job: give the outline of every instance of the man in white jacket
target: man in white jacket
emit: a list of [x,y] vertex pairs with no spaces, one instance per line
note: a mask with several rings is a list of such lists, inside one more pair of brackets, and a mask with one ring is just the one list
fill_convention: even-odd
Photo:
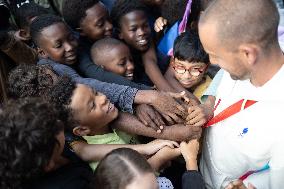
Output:
[[245,185],[249,182],[259,189],[278,189],[283,188],[284,172],[284,99],[282,94],[284,90],[284,57],[278,42],[277,29],[279,22],[279,16],[277,8],[272,0],[215,0],[201,16],[199,24],[199,33],[202,44],[209,55],[212,64],[217,64],[225,70],[217,91],[214,116],[205,131],[205,138],[203,144],[203,151],[200,168],[205,180],[207,188],[224,188],[232,181],[240,178],[244,179]]

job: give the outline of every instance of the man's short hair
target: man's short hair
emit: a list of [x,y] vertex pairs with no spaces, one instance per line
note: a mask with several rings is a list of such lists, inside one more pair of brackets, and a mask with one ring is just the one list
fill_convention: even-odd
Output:
[[231,46],[232,49],[242,43],[253,43],[257,44],[263,48],[267,48],[271,45],[277,43],[277,30],[279,22],[279,14],[276,6],[273,0],[214,0],[211,4],[205,11],[201,16],[200,21],[200,25],[208,22],[216,24],[217,29],[216,29],[218,40],[220,40],[221,45],[226,45]]

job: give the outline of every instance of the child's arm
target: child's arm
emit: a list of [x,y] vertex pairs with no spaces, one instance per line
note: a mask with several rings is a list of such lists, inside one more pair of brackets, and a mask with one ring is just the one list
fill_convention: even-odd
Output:
[[150,164],[154,171],[159,171],[162,166],[166,163],[174,159],[180,155],[181,153],[179,148],[170,148],[166,146],[167,147],[165,147],[157,152],[157,153],[150,158],[148,159],[148,163]]
[[182,142],[180,145],[180,149],[182,154],[184,158],[186,163],[186,167],[187,171],[183,174],[182,179],[182,187],[183,189],[192,188],[201,189],[205,189],[205,184],[201,174],[198,171],[197,157],[199,149],[199,144],[197,140],[192,140],[187,143],[186,142]]
[[171,120],[175,121],[171,124],[178,123],[184,123],[183,119],[185,119],[187,115],[187,112],[185,108],[179,103],[175,100],[182,99],[187,99],[184,93],[177,94],[161,92],[148,90],[142,90],[137,92],[134,101],[135,104],[145,104],[152,105],[169,123]]
[[162,74],[157,64],[157,59],[156,54],[153,43],[150,48],[142,55],[142,59],[145,70],[146,73],[157,88],[157,89],[161,91],[172,92],[176,92],[172,87],[167,81]]
[[182,154],[185,160],[186,164],[186,169],[189,170],[198,170],[197,159],[197,157],[199,149],[199,143],[196,138],[195,140],[192,140],[187,143],[185,142],[181,142],[180,147],[181,154]]
[[138,119],[146,126],[150,127],[155,130],[159,133],[161,132],[161,131],[164,127],[166,125],[161,116],[152,106],[146,104],[143,104],[139,105],[135,108],[136,112],[137,113],[135,113]]
[[157,133],[156,131],[149,127],[147,127],[142,123],[134,116],[130,114],[126,113],[120,113],[118,119],[113,122],[111,126],[115,128],[130,134],[134,134],[139,135],[163,139],[175,141],[179,141],[190,140],[196,138],[200,138],[202,130],[202,128],[200,127],[187,126],[179,124],[165,127],[164,128],[161,133]]
[[100,161],[104,156],[110,152],[115,149],[122,148],[129,148],[138,151],[140,154],[149,156],[154,154],[161,149],[167,146],[167,147],[171,148],[178,147],[178,143],[177,143],[173,141],[163,140],[158,140],[158,139],[153,141],[146,144],[131,145],[127,145],[123,144],[122,145],[110,144],[89,144],[84,141],[76,141],[72,146],[73,151],[84,161],[90,162],[93,161]]

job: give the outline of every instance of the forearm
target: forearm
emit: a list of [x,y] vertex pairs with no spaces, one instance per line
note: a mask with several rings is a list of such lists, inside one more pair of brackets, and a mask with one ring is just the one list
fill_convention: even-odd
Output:
[[163,139],[175,141],[186,141],[190,140],[194,138],[199,138],[201,134],[200,129],[201,128],[187,126],[179,125],[168,126],[163,129],[162,133],[158,133],[153,129],[149,127],[146,126],[142,123],[134,116],[130,114],[124,113],[120,113],[118,119],[113,122],[112,126],[115,128],[131,134],[133,134],[151,137],[161,139]]
[[146,155],[144,144],[133,145],[123,144],[122,145],[118,144],[87,144],[86,142],[80,141],[73,145],[72,148],[76,154],[77,155],[84,161],[89,162],[95,161],[99,161],[103,158],[110,152],[113,150],[120,148],[129,148],[135,150],[141,154],[144,155]]
[[197,171],[198,170],[198,166],[196,158],[190,158],[192,159],[187,159],[186,162],[186,168],[188,171],[195,170]]
[[152,61],[147,61],[149,62],[144,63],[145,71],[146,73],[149,77],[153,83],[154,83],[158,90],[168,92],[177,92],[168,82],[164,77],[159,69],[159,68],[156,62]]
[[158,158],[157,156],[153,155],[152,157],[147,160],[147,161],[151,166],[154,171],[157,172],[159,171],[162,165],[166,163],[164,160]]

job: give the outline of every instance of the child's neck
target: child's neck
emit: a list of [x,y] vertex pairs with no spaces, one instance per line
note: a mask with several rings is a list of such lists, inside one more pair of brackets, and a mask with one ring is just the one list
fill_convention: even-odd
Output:
[[109,125],[106,125],[102,127],[96,130],[97,129],[92,130],[89,135],[92,136],[98,135],[102,135],[106,134],[111,133],[111,129],[110,129]]

